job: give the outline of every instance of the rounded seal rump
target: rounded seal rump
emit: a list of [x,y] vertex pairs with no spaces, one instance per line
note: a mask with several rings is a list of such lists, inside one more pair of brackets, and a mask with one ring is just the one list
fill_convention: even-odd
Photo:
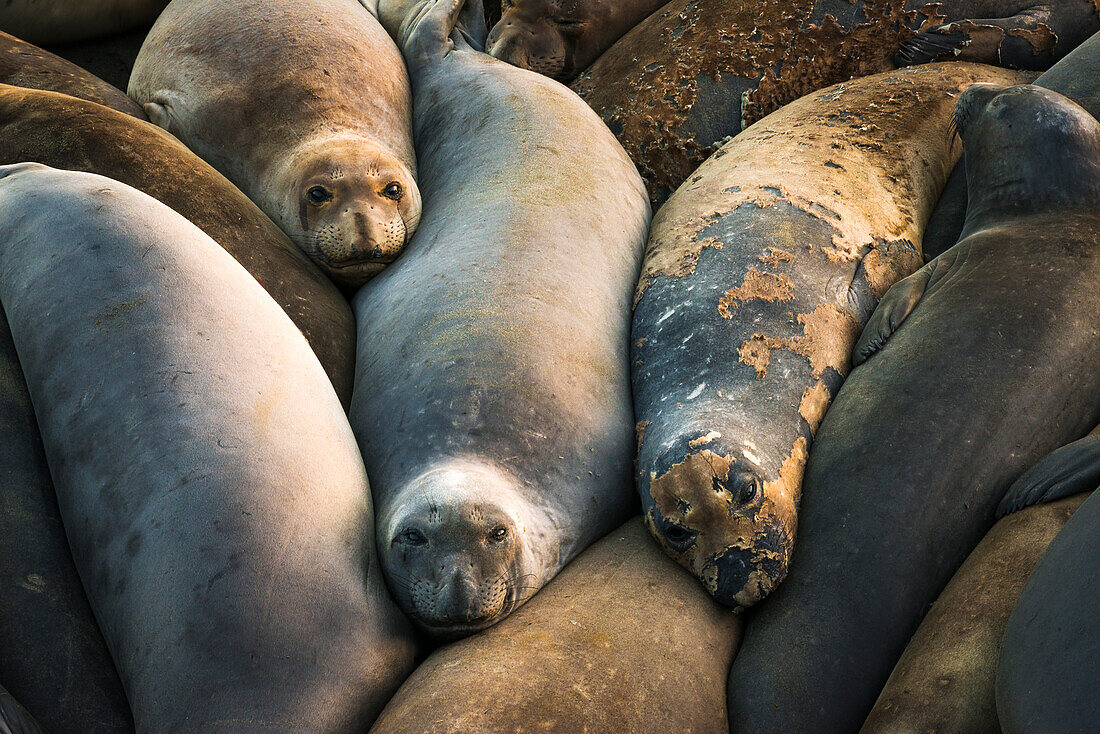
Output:
[[925,611],[991,526],[1004,491],[1030,464],[1100,423],[1100,405],[1082,398],[1100,382],[1100,345],[1092,327],[1100,317],[1100,132],[1100,124],[1068,99],[1041,88],[979,85],[960,96],[958,128],[964,145],[971,198],[964,237],[955,247],[891,288],[868,322],[853,353],[854,368],[821,423],[806,471],[799,535],[788,578],[753,615],[729,677],[729,709],[733,731],[850,732],[861,726]]
[[636,298],[632,336],[632,382],[638,430],[637,484],[649,528],[670,555],[700,579],[720,603],[744,609],[767,595],[786,575],[795,538],[804,467],[819,423],[850,368],[849,356],[861,328],[892,283],[922,266],[920,244],[924,224],[960,150],[949,134],[956,95],[977,80],[1019,81],[1018,73],[976,64],[944,64],[865,77],[821,90],[776,111],[721,148],[664,205],[654,219]]
[[123,681],[138,731],[207,731],[231,725],[235,731],[364,731],[414,663],[413,631],[392,603],[378,569],[369,486],[353,436],[337,397],[300,332],[249,274],[208,236],[157,200],[102,176],[21,164],[0,169],[0,293],[32,398],[76,565]]
[[127,92],[144,107],[151,120],[173,134],[232,181],[265,212],[333,279],[348,286],[359,286],[395,260],[418,225],[421,206],[410,128],[410,92],[407,74],[399,52],[373,15],[356,0],[176,0],[166,9],[148,35],[134,65]]
[[413,79],[416,140],[428,207],[405,256],[358,292],[354,302],[358,332],[356,380],[350,415],[374,486],[383,570],[400,607],[433,636],[454,637],[493,625],[525,602],[575,555],[626,520],[635,508],[630,479],[632,422],[627,359],[630,306],[649,218],[649,207],[637,172],[615,139],[585,103],[560,84],[474,50],[484,36],[480,2],[471,2],[459,24],[462,0],[394,0],[380,5],[380,18],[400,41]]

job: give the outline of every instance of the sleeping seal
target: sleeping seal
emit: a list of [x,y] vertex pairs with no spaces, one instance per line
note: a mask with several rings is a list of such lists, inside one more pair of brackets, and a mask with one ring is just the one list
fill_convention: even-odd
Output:
[[361,290],[354,301],[359,340],[351,416],[374,487],[382,568],[401,608],[432,635],[454,637],[482,629],[505,617],[551,579],[572,557],[637,512],[631,484],[632,418],[627,360],[630,307],[649,220],[649,207],[637,170],[599,118],[569,89],[543,76],[512,66],[476,50],[485,35],[479,0],[472,0],[462,24],[456,26],[463,0],[394,0],[380,4],[380,18],[403,47],[413,83],[417,153],[425,184],[425,215],[406,255]]
[[395,260],[416,228],[421,208],[411,136],[409,82],[400,54],[375,17],[355,0],[177,0],[169,5],[150,31],[135,62],[127,92],[142,105],[153,122],[165,128],[232,181],[270,217],[333,279],[349,286],[360,285]]
[[363,731],[413,665],[412,629],[393,605],[377,567],[369,487],[355,441],[336,395],[301,333],[248,273],[202,231],[153,198],[102,176],[21,164],[0,168],[0,294],[32,400],[76,566],[122,679],[138,731]]
[[788,578],[748,622],[743,646],[731,670],[729,693],[731,726],[734,731],[855,732],[865,719],[923,613],[994,522],[994,512],[1007,487],[1029,464],[1100,423],[1100,404],[1082,399],[1100,383],[1100,293],[1095,286],[1100,272],[1100,124],[1067,98],[1037,87],[978,84],[961,95],[954,117],[964,144],[971,197],[963,239],[949,251],[891,288],[872,316],[857,343],[852,370],[820,427],[806,471],[799,537]]

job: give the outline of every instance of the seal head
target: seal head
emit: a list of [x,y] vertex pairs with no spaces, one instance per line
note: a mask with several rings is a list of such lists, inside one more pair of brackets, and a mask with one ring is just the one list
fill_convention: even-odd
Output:
[[569,0],[562,2],[547,0],[517,0],[513,3],[505,0],[502,17],[489,33],[486,44],[487,52],[491,55],[518,67],[527,69],[566,83],[586,67],[599,53],[598,40],[592,26],[591,9],[584,3]]
[[361,285],[379,273],[399,255],[418,225],[421,212],[421,198],[412,172],[385,148],[374,140],[351,136],[312,139],[298,147],[272,173],[264,192],[264,210],[275,214],[276,221],[295,243],[336,282],[353,287]]
[[[656,470],[639,479],[646,526],[670,556],[696,576],[718,602],[740,611],[763,598],[786,577],[797,521],[797,491],[790,488],[801,486],[801,468],[805,460],[804,440],[801,439],[791,457],[797,461],[797,478],[788,475],[786,464],[777,479],[769,481],[756,461],[744,455],[752,451],[723,451],[707,434],[688,441],[685,436],[662,455],[655,464]],[[803,446],[800,457],[792,456]]]
[[514,488],[514,480],[495,468],[473,461],[450,462],[425,472],[407,485],[395,510],[380,517],[379,552],[384,573],[400,608],[431,636],[452,640],[485,629],[503,618],[529,598],[543,581],[542,563],[535,549],[545,542],[533,513],[525,512],[526,505]]

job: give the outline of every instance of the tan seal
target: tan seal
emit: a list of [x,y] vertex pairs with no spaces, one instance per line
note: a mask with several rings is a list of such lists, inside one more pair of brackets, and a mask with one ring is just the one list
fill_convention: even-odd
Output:
[[128,90],[156,124],[166,128],[238,186],[334,279],[351,286],[363,283],[395,259],[415,229],[420,217],[420,196],[416,185],[408,76],[399,51],[373,15],[354,0],[304,0],[287,4],[271,0],[178,0],[170,4],[149,33],[135,63]]

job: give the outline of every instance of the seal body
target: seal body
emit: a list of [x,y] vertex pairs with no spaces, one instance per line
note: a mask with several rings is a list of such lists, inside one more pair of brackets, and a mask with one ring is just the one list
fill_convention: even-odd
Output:
[[103,734],[130,734],[134,729],[125,693],[78,576],[67,541],[31,401],[2,307],[0,307],[0,474],[4,479],[0,502],[0,681],[24,704],[39,715],[48,731],[57,734],[82,734],[91,728]]
[[499,20],[490,31],[487,41],[487,50],[492,55],[513,64],[567,83],[586,68],[628,31],[662,6],[665,0],[571,0],[556,2],[549,0],[517,0],[504,8]]
[[849,355],[863,325],[890,285],[922,266],[921,230],[960,151],[949,134],[956,95],[975,81],[1018,82],[1018,73],[976,64],[944,64],[887,73],[840,84],[802,98],[767,117],[721,148],[665,204],[654,219],[637,294],[632,333],[632,383],[638,429],[637,484],[648,526],[666,551],[699,578],[721,603],[744,608],[764,597],[785,576],[795,535],[804,466],[817,428],[850,367]]
[[632,425],[627,357],[630,306],[649,221],[649,209],[641,179],[621,147],[595,114],[562,84],[475,51],[464,33],[477,34],[480,6],[468,8],[462,27],[454,29],[462,2],[382,3],[381,19],[400,41],[413,79],[417,151],[425,184],[425,216],[406,256],[361,290],[354,301],[358,332],[356,380],[350,414],[375,488],[382,565],[400,606],[431,634],[453,637],[487,627],[523,603],[575,555],[637,511],[630,480]]
[[411,137],[409,82],[400,54],[375,17],[356,0],[179,0],[169,5],[148,34],[133,68],[127,93],[144,106],[151,120],[170,131],[239,187],[336,281],[357,287],[395,259],[416,227],[421,212]]
[[24,164],[0,169],[1,232],[0,293],[31,394],[76,565],[122,678],[138,731],[269,730],[362,731],[413,665],[411,630],[392,603],[377,568],[369,487],[354,439],[335,394],[300,332],[243,268],[197,228],[149,196],[100,176]]
[[142,109],[120,90],[96,77],[78,66],[42,49],[8,34],[0,32],[0,83],[29,88],[59,92],[107,106],[143,120],[147,119]]
[[985,536],[945,587],[909,642],[861,730],[861,734],[924,734],[931,732],[962,734],[1000,734],[995,698],[995,678],[1002,634],[1022,589],[1048,546],[1088,495],[1080,494],[1048,504],[1037,505],[1001,519]]
[[76,3],[69,0],[9,0],[0,7],[0,30],[35,44],[63,44],[111,35],[151,23],[168,3],[167,0],[82,0]]
[[[993,64],[1019,62],[1043,67],[1100,28],[1096,6],[1089,0],[1071,0],[1046,6],[1029,0],[953,0],[931,3],[921,0],[732,0],[674,0],[636,26],[577,78],[572,87],[601,114],[638,166],[655,204],[663,202],[723,141],[786,103],[832,84],[894,68],[893,55],[914,35],[964,18],[994,19],[1012,53],[978,44],[968,47],[952,58]],[[1039,7],[1050,10],[1041,22],[1030,11]]]
[[1100,125],[1081,108],[1046,89],[978,84],[961,95],[954,117],[965,147],[972,194],[964,239],[947,253],[892,287],[872,316],[857,343],[853,361],[869,360],[851,372],[821,424],[806,471],[799,538],[787,579],[751,619],[728,683],[731,731],[854,731],[864,721],[921,616],[993,523],[995,507],[1011,481],[1038,458],[1096,425],[1100,406],[1084,399],[1100,378],[1100,347],[1094,324],[1100,317],[1100,297],[1093,285],[1100,272]]
[[8,734],[43,734],[43,731],[38,723],[7,691],[0,687],[0,730]]
[[525,731],[535,727],[555,732],[606,731],[672,731],[702,734],[727,732],[724,692],[725,678],[740,637],[741,619],[720,607],[655,547],[637,518],[607,536],[578,557],[534,599],[508,619],[484,633],[443,648],[428,658],[399,690],[372,730],[373,734],[432,732],[436,733]]
[[311,263],[262,212],[229,182],[171,136],[152,125],[94,104],[55,93],[0,86],[0,163],[32,162],[95,173],[126,183],[162,201],[212,237],[248,270],[282,307],[302,331],[325,368],[343,402],[350,399],[354,357],[354,322],[349,304],[321,272]]

